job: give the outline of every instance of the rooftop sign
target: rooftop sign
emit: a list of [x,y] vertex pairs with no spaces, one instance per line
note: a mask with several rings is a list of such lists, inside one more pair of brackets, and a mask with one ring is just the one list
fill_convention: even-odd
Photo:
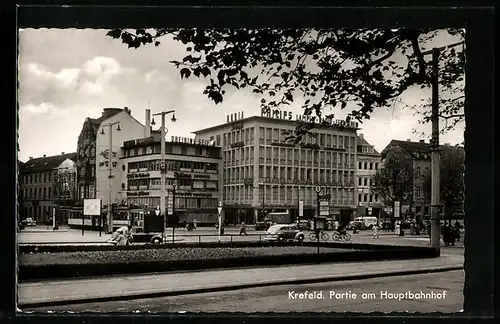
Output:
[[[313,123],[321,123],[329,125],[333,127],[358,128],[358,122],[346,122],[345,120],[329,118],[325,118],[314,116],[302,115],[296,114],[295,119],[297,121],[301,121]],[[279,109],[261,108],[261,117],[265,117],[270,118],[286,120],[293,120],[293,113],[289,111],[283,111]]]

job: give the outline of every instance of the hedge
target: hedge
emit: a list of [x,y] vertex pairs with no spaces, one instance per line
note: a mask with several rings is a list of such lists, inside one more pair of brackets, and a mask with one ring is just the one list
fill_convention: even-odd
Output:
[[199,243],[195,242],[183,243],[169,243],[154,245],[140,245],[118,246],[109,244],[97,245],[19,245],[18,250],[20,254],[40,253],[81,252],[99,251],[148,250],[197,247],[202,248],[233,247],[258,247],[281,246],[295,246],[299,245],[308,246],[318,246],[332,248],[352,249],[371,250],[392,250],[401,248],[400,246],[356,243],[334,242],[304,242],[300,244],[296,242],[285,242],[245,241],[243,242],[207,242]]
[[[50,264],[29,260],[29,257],[42,259],[43,255],[35,254],[20,256],[19,263],[19,281],[64,278],[87,277],[128,274],[133,274],[161,272],[254,266],[296,264],[327,262],[365,261],[423,258],[435,257],[434,249],[426,248],[402,247],[397,249],[349,251],[340,251],[336,249],[321,249],[319,257],[315,252],[316,248],[307,247],[295,248],[294,254],[290,247],[282,247],[271,250],[259,249],[253,251],[249,249],[240,249],[222,248],[213,250],[200,248],[183,251],[179,249],[148,251],[139,251],[79,252],[71,257],[67,255],[72,253],[62,253],[58,254],[64,261],[54,262]],[[84,258],[83,253],[98,253],[92,260]],[[128,252],[144,255],[142,259],[126,253]],[[46,254],[46,256],[55,257],[55,255]],[[78,258],[80,258],[80,262],[75,262]]]

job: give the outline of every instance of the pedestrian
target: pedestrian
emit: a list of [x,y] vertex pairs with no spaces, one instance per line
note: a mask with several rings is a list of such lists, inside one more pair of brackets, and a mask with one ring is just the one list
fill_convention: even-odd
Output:
[[245,224],[243,221],[241,224],[241,226],[239,234],[241,236],[242,234],[247,235]]
[[378,228],[377,224],[374,224],[372,229],[373,231],[373,236],[374,240],[375,238],[379,238],[378,229]]
[[396,221],[395,226],[395,234],[398,235],[400,234],[400,225],[399,221]]
[[194,228],[195,231],[197,228],[197,221],[195,218],[193,222]]

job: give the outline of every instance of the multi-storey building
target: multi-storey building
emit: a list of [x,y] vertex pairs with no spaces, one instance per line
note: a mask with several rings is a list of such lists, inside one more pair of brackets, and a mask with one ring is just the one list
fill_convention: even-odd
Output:
[[[96,119],[88,118],[85,121],[78,139],[77,159],[78,173],[78,191],[81,206],[84,198],[92,198],[101,199],[104,207],[107,207],[109,196],[109,181],[111,181],[111,203],[121,202],[125,198],[120,187],[122,180],[119,176],[120,174],[116,169],[119,157],[118,153],[123,142],[129,140],[142,137],[145,131],[145,126],[131,116],[131,110],[126,107],[124,109],[118,108],[105,108],[101,117]],[[109,178],[109,165],[111,155],[111,178]],[[110,135],[112,138],[111,149],[113,153],[109,154],[110,140]],[[114,123],[119,123],[112,126],[112,131],[108,125]]]
[[381,165],[381,154],[376,151],[373,146],[366,141],[363,134],[359,134],[357,138],[357,199],[358,205],[357,212],[357,216],[379,216],[382,209],[382,205],[379,196],[372,192],[373,177],[377,172]]
[[291,112],[262,110],[261,116],[245,118],[241,115],[228,117],[227,123],[194,132],[196,138],[215,141],[216,145],[222,145],[223,163],[223,196],[225,215],[227,223],[255,222],[267,212],[276,211],[288,211],[294,220],[298,215],[298,201],[304,201],[304,217],[311,218],[316,212],[316,199],[315,186],[321,186],[323,194],[331,194],[330,213],[333,217],[351,218],[356,205],[355,199],[356,145],[357,123],[343,124],[338,121],[322,124],[316,124],[317,128],[312,130],[313,136],[305,136],[299,144],[295,145],[286,140],[287,136],[295,131],[298,122],[307,118],[299,115],[293,121]]
[[[62,151],[61,155],[36,158],[31,158],[20,167],[19,177],[20,219],[30,217],[41,223],[46,223],[52,215],[54,207],[66,204],[70,205],[74,203],[75,197],[76,168],[75,167],[76,153],[72,153],[66,154]],[[68,215],[64,213],[58,216],[58,220],[62,220],[67,219]]]
[[[431,163],[430,144],[421,139],[419,142],[413,142],[408,139],[407,141],[393,140],[385,147],[381,154],[383,161],[386,156],[392,152],[398,152],[406,154],[412,158],[412,170],[413,178],[412,193],[406,200],[402,202],[401,209],[402,214],[413,212],[417,215],[428,215],[430,212],[430,192],[424,190],[424,183],[426,178],[430,173]],[[412,211],[410,208],[413,203],[414,208]]]
[[[215,224],[218,216],[217,208],[222,196],[221,192],[222,186],[220,174],[221,169],[221,148],[216,146],[209,142],[176,137],[172,136],[165,144],[166,184],[167,195],[173,195],[174,186],[175,182],[175,212],[180,223],[195,221],[199,224]],[[161,175],[160,171],[161,145],[161,135],[155,131],[148,137],[124,142],[117,172],[123,173],[121,187],[126,194],[127,205],[131,208],[137,208],[144,210],[160,208]]]

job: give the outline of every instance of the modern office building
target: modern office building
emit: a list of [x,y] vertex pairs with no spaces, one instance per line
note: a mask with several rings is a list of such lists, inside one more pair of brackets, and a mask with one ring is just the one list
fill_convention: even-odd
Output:
[[[71,153],[67,154],[62,151],[61,155],[51,156],[45,156],[38,158],[31,158],[21,165],[19,173],[19,215],[18,219],[23,219],[30,217],[39,223],[48,223],[53,213],[53,208],[56,206],[73,205],[76,199],[76,153]],[[67,219],[68,214],[61,214],[59,219]]]
[[372,192],[373,178],[381,166],[381,154],[375,150],[374,146],[368,143],[363,134],[359,134],[357,138],[357,199],[358,205],[357,212],[357,216],[374,216],[379,217],[383,209],[383,206],[378,195]]
[[[221,167],[221,148],[208,141],[203,141],[171,136],[169,140],[165,142],[166,184],[167,195],[175,199],[175,212],[180,223],[196,221],[199,225],[208,224],[212,225],[216,223],[218,215],[217,207],[222,196],[221,192],[222,184],[220,175]],[[117,172],[122,173],[121,190],[125,193],[127,204],[131,209],[149,210],[159,208],[160,202],[161,175],[160,171],[161,153],[161,137],[159,131],[154,131],[149,137],[126,141],[121,148],[120,160]]]
[[312,218],[316,210],[316,197],[315,187],[320,186],[322,190],[321,194],[330,194],[331,217],[346,219],[352,218],[356,205],[356,137],[357,123],[346,124],[341,121],[331,121],[316,124],[316,128],[311,131],[314,136],[305,136],[297,146],[285,139],[294,132],[298,123],[308,121],[308,117],[297,115],[294,121],[292,113],[278,110],[272,111],[263,109],[260,116],[243,118],[243,113],[228,116],[226,123],[193,132],[197,139],[214,140],[217,146],[222,146],[223,164],[223,198],[226,222],[231,223],[254,223],[267,212],[278,211],[288,211],[293,219],[297,218],[299,201],[304,201],[304,218]]

